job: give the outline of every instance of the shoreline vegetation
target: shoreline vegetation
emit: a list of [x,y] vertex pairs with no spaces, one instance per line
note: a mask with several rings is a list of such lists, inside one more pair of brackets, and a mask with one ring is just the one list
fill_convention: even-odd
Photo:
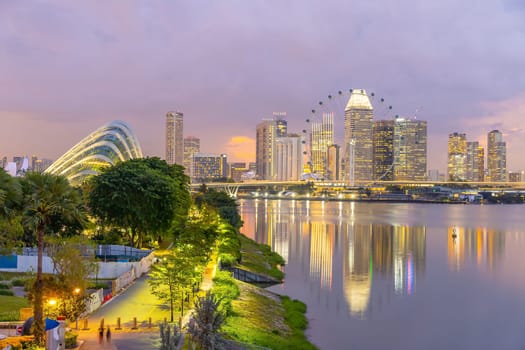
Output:
[[[303,302],[271,292],[260,286],[236,280],[232,277],[230,272],[224,270],[218,272],[214,280],[213,292],[221,298],[223,310],[227,316],[226,321],[222,329],[228,342],[231,342],[241,348],[252,349],[259,348],[276,349],[317,349],[314,345],[308,341],[305,334],[308,324],[306,316],[306,306]],[[241,244],[241,260],[234,266],[265,276],[269,276],[282,282],[285,274],[279,269],[286,262],[279,254],[272,252],[269,246],[256,242],[239,233]]]

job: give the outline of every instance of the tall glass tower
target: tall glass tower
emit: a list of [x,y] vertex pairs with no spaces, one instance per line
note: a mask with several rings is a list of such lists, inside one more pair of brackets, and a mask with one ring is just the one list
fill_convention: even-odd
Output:
[[327,178],[328,158],[328,147],[334,144],[334,134],[333,113],[324,113],[321,121],[312,123],[311,143],[312,163],[312,172],[318,174],[323,178]]
[[345,177],[352,185],[355,181],[366,181],[373,179],[373,138],[372,129],[373,109],[366,91],[362,89],[353,89],[350,98],[345,109]]
[[447,177],[449,181],[465,181],[467,177],[467,142],[466,133],[461,133],[456,132],[449,134],[448,145],[448,163],[447,167],[448,173]]
[[503,134],[498,130],[494,130],[488,133],[487,154],[488,180],[494,182],[502,182],[506,181],[506,144],[503,140]]
[[183,125],[183,113],[170,111],[166,115],[166,160],[168,164],[176,164],[183,165],[184,160]]

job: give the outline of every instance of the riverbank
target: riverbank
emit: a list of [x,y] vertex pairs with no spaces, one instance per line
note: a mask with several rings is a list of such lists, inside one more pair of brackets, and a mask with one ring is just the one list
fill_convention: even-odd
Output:
[[[261,347],[271,349],[317,349],[314,345],[309,342],[305,335],[308,324],[306,316],[306,305],[300,301],[276,294],[261,287],[233,279],[229,277],[214,281],[218,289],[222,289],[222,294],[229,294],[233,297],[228,301],[226,321],[222,329],[227,339],[242,348],[248,349]],[[237,267],[282,281],[284,275],[279,267],[284,264],[284,259],[276,253],[271,251],[270,246],[259,244],[243,235],[239,235],[241,246],[241,260]]]

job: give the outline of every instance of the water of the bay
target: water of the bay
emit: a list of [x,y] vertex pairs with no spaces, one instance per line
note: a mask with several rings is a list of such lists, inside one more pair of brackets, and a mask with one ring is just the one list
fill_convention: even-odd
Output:
[[308,305],[309,328],[307,334],[310,340],[321,349],[525,349],[525,205],[452,205],[405,203],[296,201],[292,200],[259,200],[240,200],[241,215],[244,222],[243,233],[261,243],[267,243],[287,261],[285,283],[269,289],[302,301]]

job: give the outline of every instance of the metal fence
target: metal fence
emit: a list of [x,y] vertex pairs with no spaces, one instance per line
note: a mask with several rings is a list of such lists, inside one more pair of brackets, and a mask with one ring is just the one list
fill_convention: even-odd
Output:
[[[117,260],[121,259],[126,260],[137,261],[150,254],[152,250],[143,250],[131,247],[119,245],[98,245],[94,248],[88,245],[80,245],[77,247],[80,251],[82,256],[96,256],[99,258],[107,260]],[[34,247],[23,247],[21,255],[30,256],[38,256],[38,249]],[[44,255],[48,256],[49,250],[44,248]]]

